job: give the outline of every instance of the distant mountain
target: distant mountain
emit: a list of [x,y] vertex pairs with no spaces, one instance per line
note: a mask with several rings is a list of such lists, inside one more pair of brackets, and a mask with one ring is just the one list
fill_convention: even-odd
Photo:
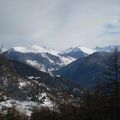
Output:
[[112,45],[114,46],[109,45],[111,46],[101,47],[96,47],[95,50],[99,52],[109,52],[107,53],[114,52],[112,51],[116,48],[118,48],[119,52],[120,50],[120,45]]
[[42,71],[48,72],[59,69],[60,68],[74,61],[75,59],[71,57],[67,56],[63,56],[59,55],[59,52],[52,49],[44,48],[46,47],[41,47],[34,45],[33,45],[29,47],[14,47],[10,49],[3,53],[8,57],[6,58],[8,58],[12,60],[15,60],[23,62],[35,67],[36,68]]
[[76,46],[78,47],[73,47],[66,50],[62,53],[61,54],[65,56],[69,56],[75,58],[76,59],[80,58],[85,57],[95,52],[95,50],[93,49],[88,48],[81,46]]
[[110,54],[109,53],[101,52],[96,52],[86,57],[82,58],[79,59],[64,67],[57,71],[56,70],[56,74],[58,74],[62,76],[67,79],[70,79],[75,81],[81,85],[86,86],[84,87],[94,86],[96,78],[97,77],[101,77],[99,78],[103,79],[103,73],[105,72],[106,66],[106,65],[109,61]]
[[73,47],[72,47],[62,52],[61,55],[65,56],[69,56],[74,58],[77,59],[85,57],[94,53],[95,52],[109,52],[107,53],[114,52],[112,51],[116,48],[118,48],[119,51],[120,49],[120,45],[114,45],[112,46],[100,47],[96,47],[95,49],[93,49],[81,46]]

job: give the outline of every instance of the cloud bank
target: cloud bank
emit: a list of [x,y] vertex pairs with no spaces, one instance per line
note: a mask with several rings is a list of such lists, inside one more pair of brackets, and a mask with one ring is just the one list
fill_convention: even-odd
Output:
[[29,44],[35,44],[42,45],[59,49],[63,49],[67,48],[71,46],[81,45],[91,47],[100,46],[104,46],[110,44],[120,44],[120,0],[0,0],[0,43],[7,47],[17,46],[21,46],[21,45],[25,46]]

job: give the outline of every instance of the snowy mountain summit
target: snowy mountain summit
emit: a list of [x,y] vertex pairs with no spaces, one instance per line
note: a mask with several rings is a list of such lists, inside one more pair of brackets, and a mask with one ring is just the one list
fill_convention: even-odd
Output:
[[93,53],[97,51],[93,49],[92,49],[82,46],[78,46],[76,47],[72,47],[68,49],[63,52],[63,55],[70,56],[77,59],[80,58],[84,57]]
[[23,47],[14,47],[10,49],[5,53],[9,59],[20,61],[28,64],[42,71],[48,72],[52,72],[51,71],[59,69],[59,68],[64,66],[72,62],[77,59],[67,56],[63,56],[59,54],[59,51],[53,49],[45,48],[47,47],[42,47],[35,45],[31,45],[33,46]]
[[41,47],[36,45],[30,45],[32,46],[24,47],[14,47],[9,50],[11,51],[15,51],[23,53],[49,53],[53,55],[58,55],[59,51],[51,49],[45,47]]
[[89,55],[90,54],[94,53],[96,51],[93,49],[82,46],[76,46],[78,47],[73,47],[65,51],[65,53],[73,52],[80,51],[85,53]]

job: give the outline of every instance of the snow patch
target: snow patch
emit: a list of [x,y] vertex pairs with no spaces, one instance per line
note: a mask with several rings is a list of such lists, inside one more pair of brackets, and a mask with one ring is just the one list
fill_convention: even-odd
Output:
[[63,66],[69,64],[77,59],[70,57],[61,57],[60,60],[61,58],[61,62]]
[[9,108],[15,106],[17,109],[18,110],[22,113],[24,113],[29,116],[31,115],[32,111],[33,108],[36,107],[47,107],[52,108],[53,104],[51,100],[50,102],[50,100],[47,96],[46,93],[42,93],[40,97],[40,99],[44,98],[44,99],[43,103],[36,102],[32,101],[20,101],[14,100],[12,99],[0,102],[0,112],[7,110],[7,108]]

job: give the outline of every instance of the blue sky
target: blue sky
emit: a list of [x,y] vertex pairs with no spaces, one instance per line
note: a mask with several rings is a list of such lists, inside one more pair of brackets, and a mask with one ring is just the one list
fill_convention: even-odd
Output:
[[32,44],[36,44],[42,46],[46,46],[51,47],[57,49],[64,49],[68,48],[72,46],[77,46],[79,45],[93,48],[94,47],[99,46],[116,45],[120,45],[120,0],[0,0],[0,44],[4,44],[4,47],[9,48],[15,46],[27,46]]

